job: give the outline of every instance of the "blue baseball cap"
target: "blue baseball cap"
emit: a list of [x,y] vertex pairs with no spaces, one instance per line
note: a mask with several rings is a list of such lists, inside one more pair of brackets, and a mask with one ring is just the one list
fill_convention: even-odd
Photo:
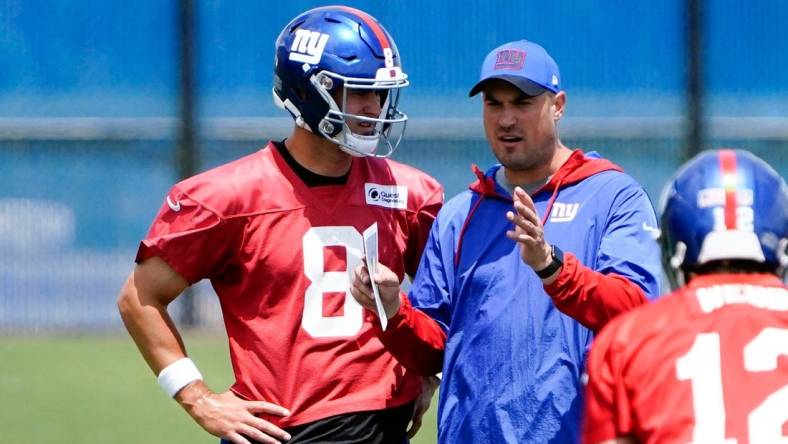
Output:
[[560,83],[560,74],[557,64],[544,48],[537,44],[526,40],[521,40],[507,43],[492,50],[486,57],[482,65],[480,79],[469,92],[469,96],[474,96],[483,90],[485,83],[492,79],[499,79],[509,82],[520,89],[524,93],[530,96],[536,96],[548,91],[557,93],[561,90]]

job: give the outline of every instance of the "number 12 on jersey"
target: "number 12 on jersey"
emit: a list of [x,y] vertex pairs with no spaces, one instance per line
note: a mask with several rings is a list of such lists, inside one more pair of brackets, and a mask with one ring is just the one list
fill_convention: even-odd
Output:
[[[737,444],[737,439],[725,439],[726,415],[723,392],[720,337],[719,333],[702,333],[697,335],[691,349],[676,361],[676,373],[679,380],[689,380],[692,385],[692,393],[695,422],[693,430],[693,443],[714,443]],[[788,438],[783,437],[782,426],[788,419],[788,383],[772,393],[748,414],[747,421],[749,444],[788,443]],[[774,328],[763,329],[743,350],[743,361],[746,372],[767,372],[776,370],[779,356],[788,354],[788,329]],[[730,399],[735,399],[737,393],[729,393]]]

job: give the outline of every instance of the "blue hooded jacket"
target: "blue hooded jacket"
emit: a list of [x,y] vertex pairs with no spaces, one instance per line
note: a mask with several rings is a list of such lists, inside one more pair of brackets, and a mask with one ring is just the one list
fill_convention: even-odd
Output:
[[441,210],[433,226],[407,301],[389,322],[389,329],[378,334],[393,354],[409,369],[424,374],[443,371],[438,410],[438,439],[440,443],[579,443],[583,362],[595,330],[617,314],[660,295],[660,254],[652,232],[658,227],[653,207],[642,187],[618,167],[592,153],[586,155],[577,149],[544,187],[531,196],[540,217],[544,214],[545,239],[565,251],[565,264],[556,282],[546,287],[532,269],[522,262],[518,245],[504,234],[513,227],[504,214],[512,209],[512,196],[493,180],[500,165],[493,166],[468,190],[450,200]]

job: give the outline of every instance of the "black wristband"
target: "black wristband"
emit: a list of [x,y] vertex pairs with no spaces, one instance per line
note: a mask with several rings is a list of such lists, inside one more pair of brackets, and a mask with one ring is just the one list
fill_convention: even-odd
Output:
[[548,266],[541,270],[535,270],[535,274],[542,279],[545,279],[550,277],[558,270],[562,267],[563,263],[563,253],[561,249],[554,245],[551,245],[551,257],[552,261]]

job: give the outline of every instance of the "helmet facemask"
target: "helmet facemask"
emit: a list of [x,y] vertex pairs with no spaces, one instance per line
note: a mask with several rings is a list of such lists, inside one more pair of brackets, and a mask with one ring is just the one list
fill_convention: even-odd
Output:
[[[385,77],[378,75],[381,79],[354,78],[327,71],[322,71],[310,77],[310,81],[328,106],[328,112],[320,122],[317,129],[320,134],[334,142],[344,151],[354,156],[389,157],[399,144],[403,136],[408,117],[397,108],[401,88],[408,86],[407,76],[398,67],[384,70],[388,73]],[[380,113],[375,117],[365,116],[348,112],[348,95],[356,91],[361,92],[373,91],[379,94],[381,100]],[[366,131],[353,131],[353,128],[365,127]],[[331,91],[337,91],[339,96],[336,101]]]

